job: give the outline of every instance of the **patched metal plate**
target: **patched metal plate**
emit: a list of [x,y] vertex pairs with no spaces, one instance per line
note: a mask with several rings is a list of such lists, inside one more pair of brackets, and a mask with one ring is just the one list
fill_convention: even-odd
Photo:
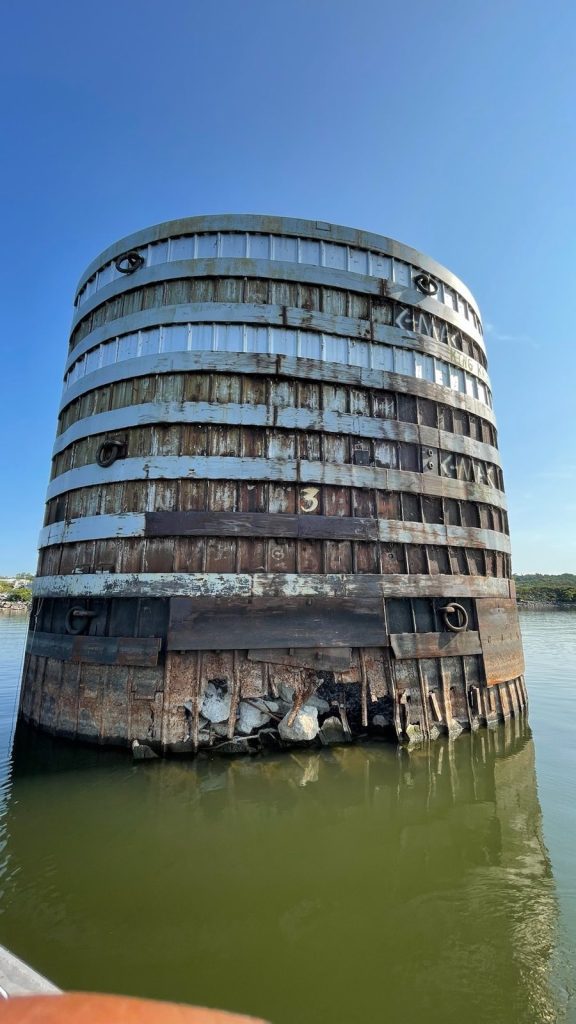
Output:
[[443,632],[439,633],[407,633],[390,635],[390,643],[396,659],[433,658],[478,654],[481,650],[478,633],[473,630],[460,633]]
[[525,668],[520,628],[516,604],[514,600],[499,598],[477,599],[476,606],[479,632],[482,649],[487,684],[492,685],[511,680],[523,675]]

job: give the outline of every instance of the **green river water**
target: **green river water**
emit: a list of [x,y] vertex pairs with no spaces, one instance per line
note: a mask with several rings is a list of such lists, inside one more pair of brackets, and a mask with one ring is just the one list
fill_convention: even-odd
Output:
[[123,752],[78,748],[29,731],[13,732],[26,621],[0,616],[0,941],[63,988],[119,992],[197,1003],[261,1015],[274,1024],[389,1022],[443,1024],[521,1024],[576,1020],[576,880],[574,875],[576,743],[576,613],[554,611],[522,613],[532,730],[518,723],[409,751],[381,744],[242,760],[134,762]]

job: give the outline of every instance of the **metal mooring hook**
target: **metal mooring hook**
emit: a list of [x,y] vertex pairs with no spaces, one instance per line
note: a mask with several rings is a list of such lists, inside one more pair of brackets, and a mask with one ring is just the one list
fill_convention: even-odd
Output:
[[123,274],[131,274],[133,273],[142,267],[145,261],[143,256],[135,250],[132,250],[117,257],[114,262],[116,269]]
[[435,295],[438,290],[438,284],[433,278],[426,274],[421,273],[414,278],[414,283],[419,290],[423,293],[430,296]]
[[[80,607],[73,607],[67,612],[65,623],[65,629],[68,634],[75,635],[81,634],[86,628],[90,619],[96,617],[98,613],[96,611],[90,610]],[[74,623],[75,618],[78,622]]]
[[109,439],[101,443],[98,448],[96,456],[96,460],[99,466],[106,468],[110,466],[119,458],[124,457],[126,450],[126,442],[119,439]]
[[[440,609],[443,616],[444,622],[447,628],[452,631],[457,632],[465,631],[468,626],[468,613],[462,605],[457,603],[449,603]],[[451,621],[451,616],[455,616],[455,621]]]

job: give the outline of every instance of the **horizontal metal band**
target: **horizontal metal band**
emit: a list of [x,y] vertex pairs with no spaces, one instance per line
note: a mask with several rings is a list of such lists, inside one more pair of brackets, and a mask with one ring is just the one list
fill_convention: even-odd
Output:
[[[349,596],[317,595],[313,598],[300,596],[267,597],[174,597],[170,599],[170,614],[166,644],[167,650],[231,650],[310,649],[313,645],[330,649],[355,646],[384,646],[388,644],[384,614],[384,603],[381,597],[359,599]],[[314,667],[319,671],[318,660]]]
[[280,355],[290,358],[304,358],[353,367],[368,368],[429,382],[453,392],[467,395],[490,407],[492,403],[490,390],[479,378],[442,358],[430,356],[409,347],[396,347],[381,343],[286,327],[223,323],[166,325],[153,329],[119,336],[105,343],[78,359],[65,378],[65,388],[102,366],[120,363],[135,357],[179,351],[225,351],[231,353]]
[[472,322],[447,306],[411,287],[407,287],[384,279],[370,277],[350,271],[277,261],[223,257],[214,259],[181,260],[143,268],[134,275],[125,275],[105,286],[87,300],[76,312],[73,318],[71,332],[93,310],[122,293],[145,285],[181,278],[204,277],[244,277],[299,282],[354,291],[358,293],[390,298],[418,308],[436,316],[460,330],[478,344],[481,349],[485,349],[483,337]]
[[184,402],[152,402],[125,406],[78,420],[57,437],[53,450],[54,456],[76,441],[102,433],[119,431],[126,428],[160,424],[201,424],[250,426],[344,434],[380,440],[400,441],[429,446],[472,456],[501,466],[498,448],[471,438],[408,422],[327,411],[300,408],[232,403]]
[[298,330],[308,330],[366,341],[371,341],[420,352],[436,357],[472,374],[490,387],[490,380],[487,371],[478,361],[455,348],[420,332],[406,329],[402,326],[382,324],[374,321],[286,306],[258,304],[206,302],[153,307],[115,319],[96,328],[84,337],[69,353],[65,367],[66,374],[80,356],[109,341],[141,330],[192,323],[238,323],[265,326],[292,327]]
[[249,214],[221,214],[174,220],[148,227],[121,239],[110,246],[92,261],[79,280],[77,288],[77,293],[97,271],[118,256],[130,250],[170,238],[176,238],[193,234],[209,234],[217,232],[246,232],[307,238],[349,245],[360,249],[378,252],[403,261],[422,269],[447,284],[468,301],[480,319],[479,309],[473,296],[466,285],[448,269],[425,254],[388,237],[340,225],[308,220]]
[[510,552],[510,540],[505,534],[484,529],[404,521],[333,516],[258,513],[176,511],[162,512],[106,514],[61,521],[42,528],[39,539],[39,547],[107,538],[196,536],[263,537],[371,541],[457,546]]
[[259,480],[308,484],[312,483],[389,491],[401,491],[479,501],[502,508],[507,508],[504,493],[482,484],[411,471],[290,459],[286,460],[229,456],[148,456],[119,460],[106,468],[91,464],[66,471],[53,479],[47,488],[47,500],[70,490],[128,480],[184,479]]
[[492,424],[496,422],[493,410],[478,400],[446,387],[396,373],[321,361],[316,359],[296,358],[279,355],[199,351],[188,351],[142,356],[106,366],[86,375],[64,390],[59,409],[60,412],[76,398],[93,389],[115,382],[149,375],[182,372],[221,372],[306,379],[380,389],[415,395],[468,411]]
[[34,656],[54,658],[58,660],[94,664],[143,666],[152,667],[157,665],[162,642],[161,638],[142,638],[53,634],[45,632],[29,632],[25,651]]
[[435,633],[417,633],[391,634],[389,638],[393,653],[397,659],[420,659],[480,654],[482,649],[478,632],[470,630],[460,633],[447,632]]
[[185,573],[144,573],[114,574],[102,573],[98,574],[78,574],[37,577],[32,586],[34,597],[174,597],[178,596],[199,597],[262,597],[267,598],[308,596],[331,597],[442,597],[448,600],[459,597],[510,597],[509,580],[499,578],[474,576],[404,574],[372,575],[257,573],[253,574]]

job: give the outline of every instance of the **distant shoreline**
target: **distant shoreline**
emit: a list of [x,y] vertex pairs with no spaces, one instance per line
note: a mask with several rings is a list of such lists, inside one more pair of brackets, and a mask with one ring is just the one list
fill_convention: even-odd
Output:
[[517,605],[520,610],[561,610],[576,611],[576,605],[574,602],[544,601],[538,601],[522,600],[517,598]]
[[28,602],[0,601],[0,614],[6,615],[17,614],[28,614],[31,606],[31,601]]

